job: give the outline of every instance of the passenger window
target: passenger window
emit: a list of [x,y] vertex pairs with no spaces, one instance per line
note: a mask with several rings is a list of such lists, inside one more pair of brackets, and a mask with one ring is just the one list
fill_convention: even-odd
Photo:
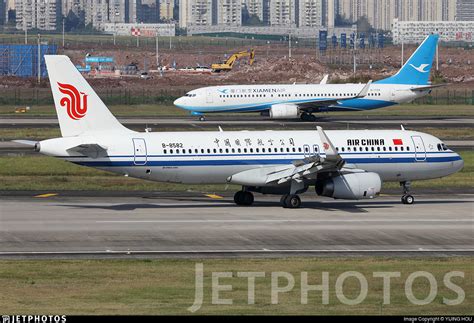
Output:
[[190,149],[188,150],[189,154],[192,154],[192,149]]
[[256,148],[256,153],[259,153],[259,148]]
[[209,149],[207,149],[207,153],[210,154],[211,152],[211,150]]
[[204,154],[204,149],[201,149],[201,153]]
[[163,151],[164,154],[167,154],[167,150],[165,148]]
[[253,153],[253,148],[250,148],[250,153]]
[[225,152],[228,153],[229,153],[229,149],[226,149]]
[[223,149],[221,147],[219,150],[219,153],[223,153]]
[[286,148],[286,152],[290,152],[290,149],[288,148]]
[[369,151],[369,148],[367,147],[365,147],[365,151]]
[[371,151],[375,151],[374,147],[371,147]]
[[400,150],[403,151],[404,149],[403,145],[402,147],[401,145]]
[[341,149],[342,149],[342,152],[346,151],[345,150],[343,146]]
[[233,147],[232,149],[232,153],[235,153],[235,149]]
[[410,149],[410,147],[408,146],[406,146],[406,151],[409,151]]
[[395,151],[398,151],[398,147],[396,146],[394,147]]
[[392,147],[390,145],[389,150],[390,151],[392,151]]
[[173,154],[173,150],[171,148],[170,153],[171,154]]
[[244,148],[244,153],[247,153],[247,148]]

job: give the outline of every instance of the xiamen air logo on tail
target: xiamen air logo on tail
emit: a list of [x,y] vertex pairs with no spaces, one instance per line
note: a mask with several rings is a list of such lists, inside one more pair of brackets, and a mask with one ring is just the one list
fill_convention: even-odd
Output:
[[430,65],[431,64],[419,64],[421,65],[417,67],[412,64],[409,65],[419,72],[424,73],[430,72],[427,70],[424,69]]
[[74,120],[78,120],[84,117],[87,111],[87,96],[84,92],[79,92],[73,85],[61,83],[58,82],[59,90],[62,93],[67,95],[60,99],[60,104],[62,107],[66,107],[67,113],[70,118]]

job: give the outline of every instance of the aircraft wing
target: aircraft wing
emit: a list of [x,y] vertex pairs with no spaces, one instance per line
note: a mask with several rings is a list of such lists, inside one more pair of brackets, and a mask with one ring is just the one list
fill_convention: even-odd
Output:
[[360,98],[367,96],[372,80],[370,80],[362,89],[357,95],[344,97],[335,98],[320,100],[315,100],[310,102],[300,103],[297,104],[300,110],[311,112],[314,108],[315,109],[322,107],[327,107],[332,105],[336,105],[339,103],[337,102],[348,100]]
[[229,177],[227,181],[231,183],[254,186],[258,186],[272,184],[283,184],[293,180],[316,179],[317,173],[342,172],[348,172],[359,171],[355,169],[344,168],[344,161],[338,153],[322,128],[318,126],[317,130],[325,150],[325,156],[316,155],[299,160],[292,161],[292,164],[279,166],[272,166],[252,169],[237,173]]
[[96,158],[103,157],[107,155],[107,148],[97,144],[80,144],[82,145],[75,146],[68,149],[66,150],[69,152],[73,152],[92,158]]

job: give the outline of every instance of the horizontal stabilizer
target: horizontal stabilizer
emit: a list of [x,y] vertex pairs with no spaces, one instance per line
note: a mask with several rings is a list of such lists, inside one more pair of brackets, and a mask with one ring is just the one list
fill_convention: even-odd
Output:
[[37,141],[23,140],[12,140],[12,142],[14,142],[30,146],[34,146],[38,143]]

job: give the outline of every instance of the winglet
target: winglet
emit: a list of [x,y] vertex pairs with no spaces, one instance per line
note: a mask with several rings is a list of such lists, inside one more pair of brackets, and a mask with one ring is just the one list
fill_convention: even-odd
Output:
[[362,89],[356,97],[357,98],[362,98],[366,96],[367,96],[368,92],[370,88],[370,86],[372,82],[372,80],[369,80],[368,82]]
[[325,74],[323,78],[320,82],[320,84],[327,84],[328,79],[329,75],[330,74]]

